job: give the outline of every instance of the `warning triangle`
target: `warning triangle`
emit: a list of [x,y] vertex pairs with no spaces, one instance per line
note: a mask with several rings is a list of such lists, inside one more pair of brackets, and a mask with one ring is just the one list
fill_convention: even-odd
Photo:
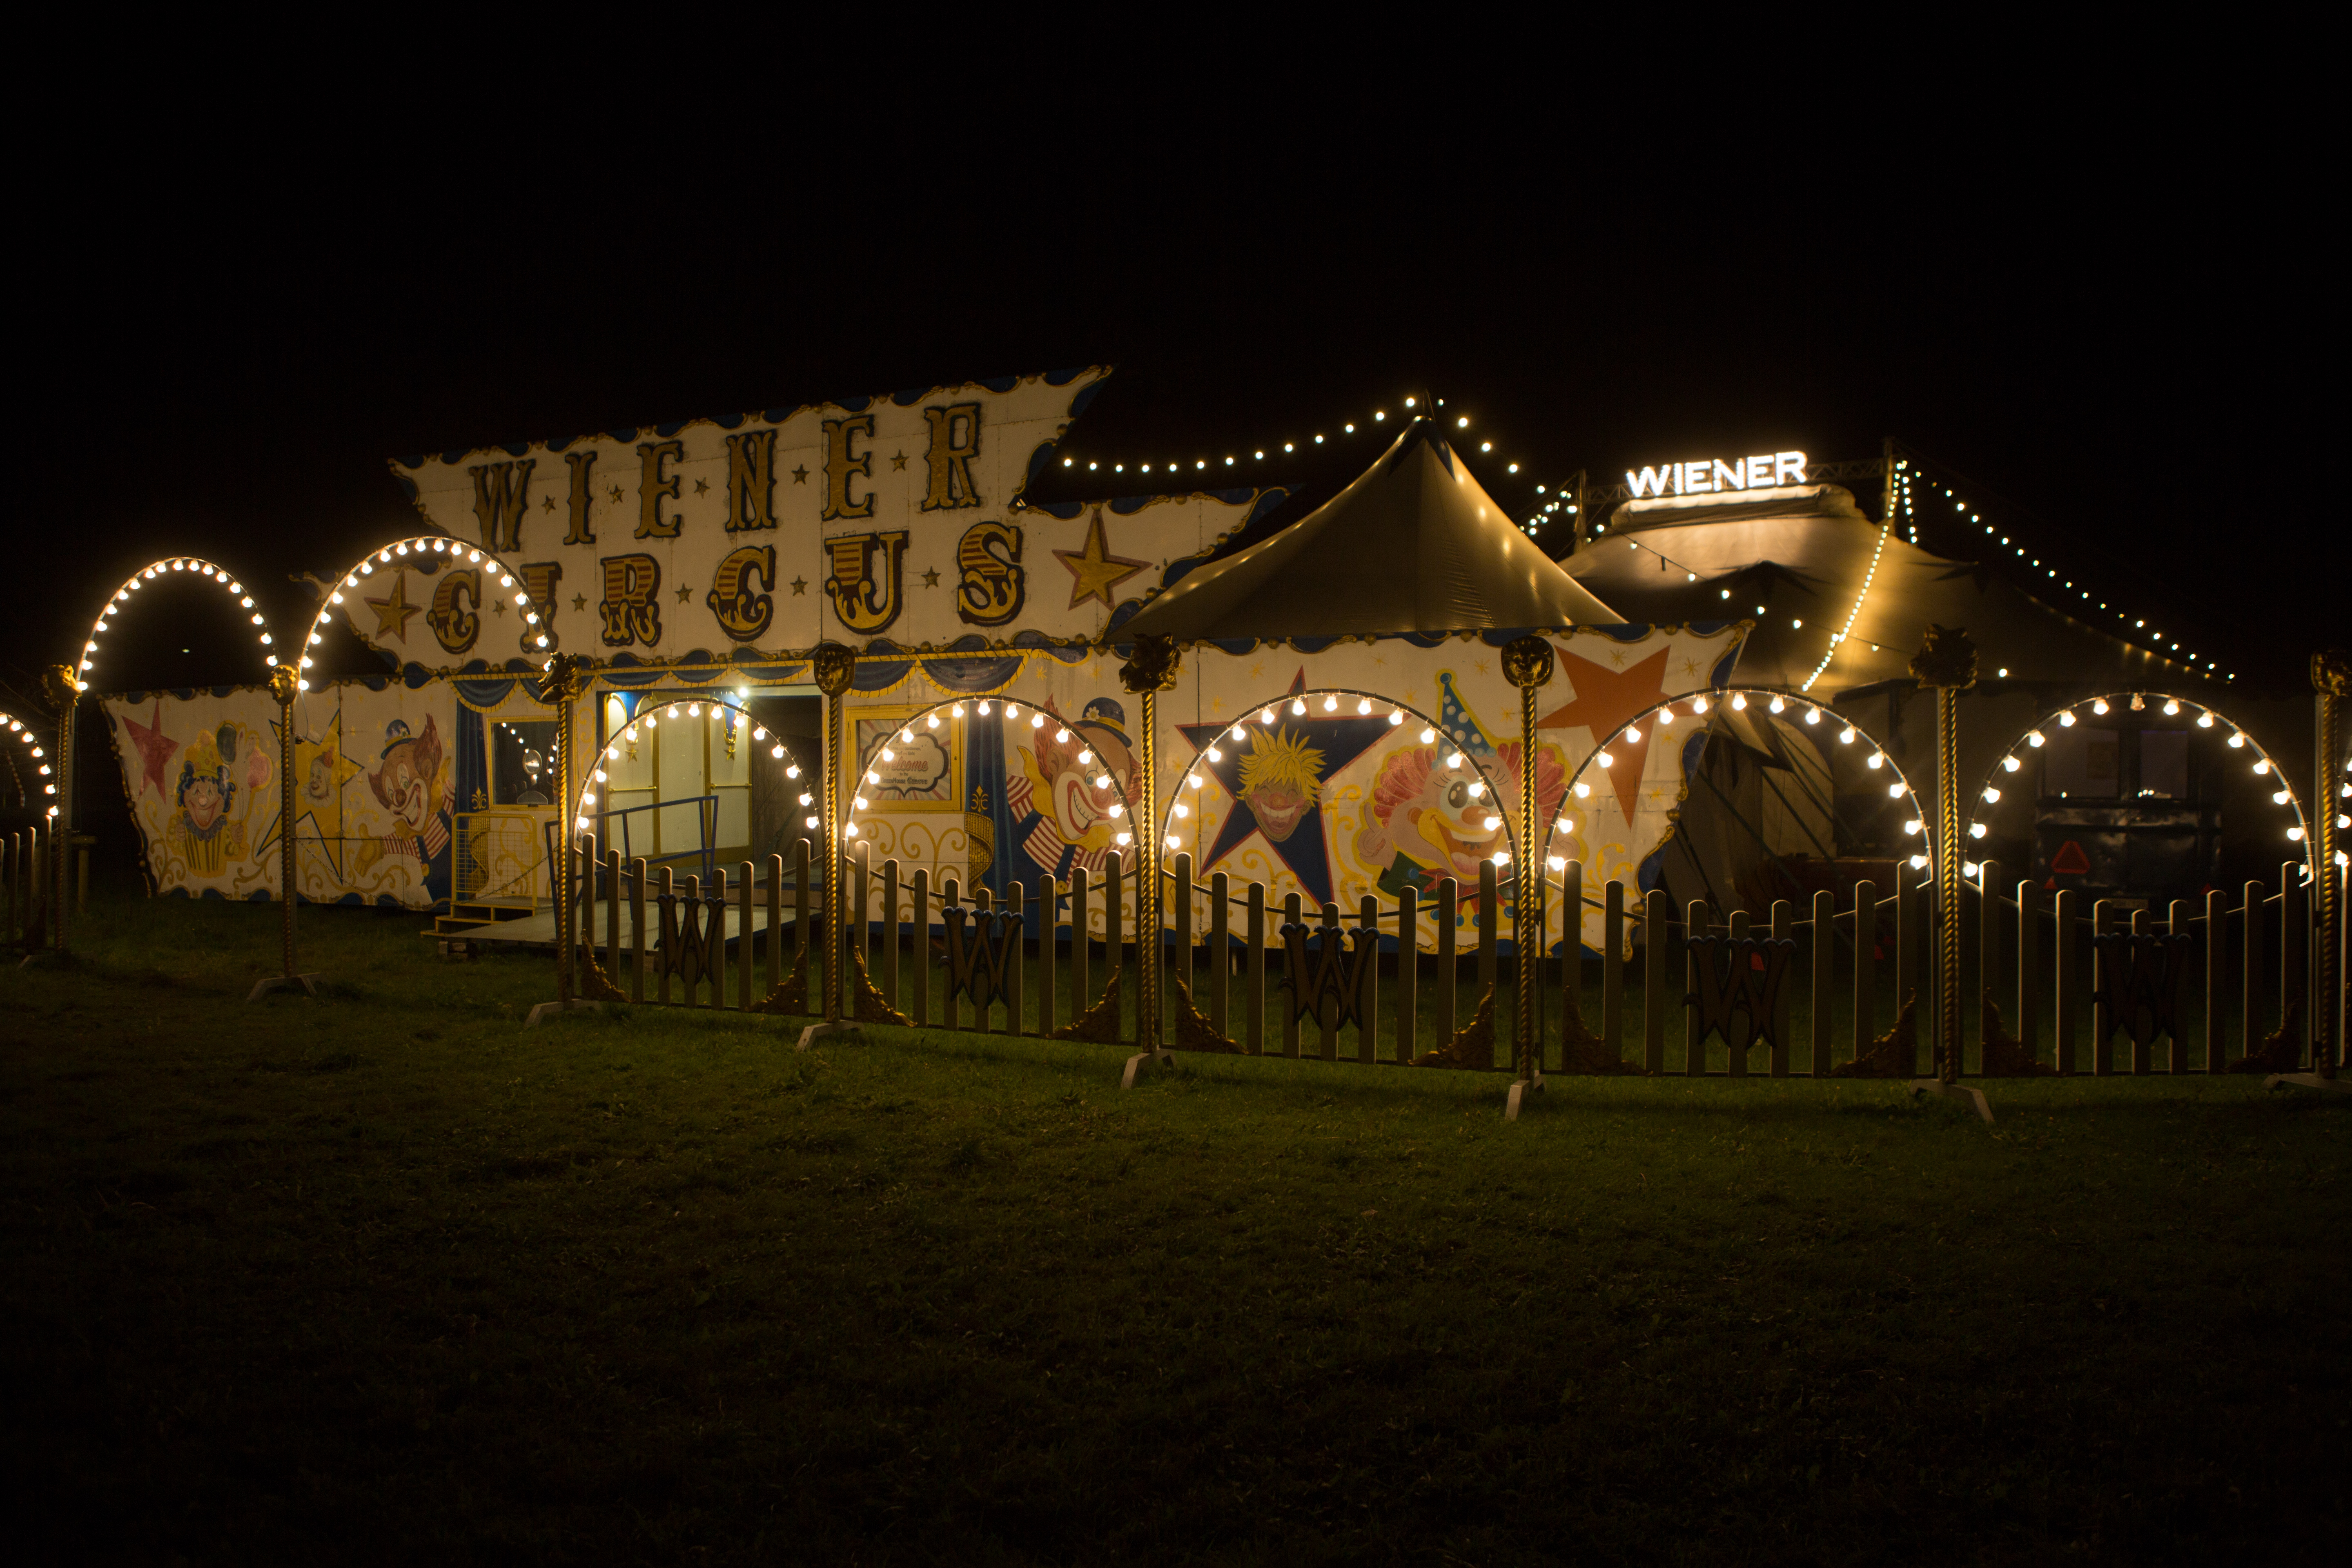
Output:
[[2087,856],[2076,841],[2070,839],[2063,843],[2053,857],[2050,864],[2052,872],[2057,874],[2080,875],[2087,873],[2091,868]]

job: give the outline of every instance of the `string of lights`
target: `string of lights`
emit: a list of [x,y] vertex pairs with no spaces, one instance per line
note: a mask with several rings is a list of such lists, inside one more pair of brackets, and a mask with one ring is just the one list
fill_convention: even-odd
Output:
[[[2147,620],[2095,596],[2094,591],[2062,574],[2061,570],[1982,517],[1976,506],[1949,486],[1927,477],[1926,480],[1937,499],[1951,504],[1955,524],[1965,524],[1969,531],[1980,531],[2029,568],[2059,584],[2062,591],[2071,595],[2084,605],[2112,616],[2118,622],[2129,622],[2128,630],[2118,629],[2124,640],[2151,642],[2160,657],[2174,655],[2189,669],[2227,680],[2235,680],[2234,673],[2222,670],[2214,658],[2200,659],[2195,651],[2183,648],[2179,639],[2149,626]],[[1898,463],[1898,479],[1905,486],[1905,510],[1909,510],[1907,481],[1910,471],[1907,460]],[[1916,519],[1911,529],[1912,542],[1917,542]],[[2144,637],[2133,637],[2135,632],[2145,634]]]
[[[42,778],[44,793],[53,798],[57,792],[52,769],[34,731],[14,717],[5,713],[0,713],[0,723],[5,723],[8,733],[26,749],[38,774]],[[53,803],[48,809],[49,815],[56,816],[57,807]]]
[[173,573],[191,573],[218,584],[248,615],[267,664],[274,666],[278,660],[269,631],[250,594],[226,570],[201,559],[181,557],[155,562],[135,574],[114,592],[92,625],[79,662],[76,686],[80,692],[91,689],[89,678],[101,647],[98,639],[113,626],[113,619],[148,583],[169,577]]
[[[605,813],[591,811],[598,805],[597,787],[609,784],[609,769],[633,753],[629,750],[643,733],[657,731],[664,718],[672,721],[698,721],[724,723],[731,732],[750,724],[754,742],[770,743],[772,759],[786,760],[787,749],[781,737],[772,737],[764,726],[757,723],[743,704],[750,701],[749,690],[737,689],[735,704],[709,699],[673,700],[656,708],[639,710],[610,740],[589,770],[589,777],[582,781],[580,798],[574,808],[576,827],[586,832],[594,826],[593,817]],[[803,769],[795,760],[784,769],[787,780],[799,781]],[[799,804],[805,808],[814,803],[814,794],[804,791],[798,795]],[[818,818],[811,816],[807,825],[816,826]]]
[[[1276,442],[1254,443],[1224,453],[1221,458],[1195,457],[1188,464],[1183,460],[1138,461],[1085,458],[1083,471],[1124,474],[1131,468],[1141,476],[1161,471],[1171,477],[1190,472],[1195,475],[1252,467],[1307,449],[1329,445],[1360,433],[1377,433],[1386,428],[1387,409],[1375,407],[1367,417],[1336,421],[1337,437],[1319,430]],[[1563,489],[1553,502],[1538,509],[1538,519],[1558,510],[1563,503],[1571,514],[1577,510]],[[1408,416],[1423,416],[1422,399],[1410,395],[1402,401]],[[1494,457],[1496,441],[1481,437],[1475,447],[1481,456]],[[1472,426],[1468,416],[1455,415],[1452,428],[1457,436]],[[1505,458],[1503,467],[1507,474],[1520,475],[1525,465],[1520,461]],[[1073,472],[1080,469],[1081,459],[1075,455],[1063,457],[1061,467]],[[1435,418],[1445,399],[1435,399],[1424,416]],[[1534,492],[1540,497],[1552,492],[1544,483],[1534,483]],[[1528,534],[1536,532],[1536,520],[1519,525]]]
[[[309,630],[306,647],[299,660],[299,671],[309,671],[314,661],[310,650],[321,643],[334,609],[345,603],[345,590],[357,591],[379,565],[398,565],[409,554],[446,553],[453,563],[480,564],[484,563],[484,593],[488,593],[490,574],[496,573],[498,586],[509,592],[509,598],[529,626],[541,626],[541,620],[517,574],[493,555],[445,536],[415,536],[382,548],[359,562],[323,599]],[[550,647],[550,638],[543,627],[536,635],[536,646],[542,650]],[[298,689],[310,689],[306,674],[298,679]]]

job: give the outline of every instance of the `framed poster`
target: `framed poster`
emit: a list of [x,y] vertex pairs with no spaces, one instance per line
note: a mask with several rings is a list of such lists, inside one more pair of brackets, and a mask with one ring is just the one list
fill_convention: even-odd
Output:
[[[879,779],[860,784],[860,792],[873,808],[896,811],[924,810],[949,812],[960,810],[954,737],[960,727],[944,721],[935,730],[913,720],[918,709],[893,713],[859,712],[856,719],[856,751],[866,771],[877,774]],[[899,740],[901,730],[910,731],[912,740]]]

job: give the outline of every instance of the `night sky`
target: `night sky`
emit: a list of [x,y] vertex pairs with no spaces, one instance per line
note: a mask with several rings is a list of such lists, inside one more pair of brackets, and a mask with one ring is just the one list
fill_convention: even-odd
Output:
[[[1095,363],[1118,367],[1066,448],[1081,458],[1167,461],[1281,442],[1430,388],[1500,448],[1480,475],[1507,507],[1530,513],[1533,479],[1793,447],[1822,458],[1873,457],[1887,434],[1975,483],[1970,500],[2058,566],[2182,628],[2255,683],[2294,687],[2339,592],[2345,552],[2326,494],[2315,356],[2336,310],[2317,304],[2320,254],[2296,229],[2315,171],[2301,138],[2278,125],[2121,138],[2092,123],[2051,141],[2018,128],[1933,161],[1835,139],[1784,149],[1720,140],[1621,158],[1597,145],[1500,174],[1463,157],[1317,154],[1346,141],[1286,143],[1279,159],[1227,132],[1149,163],[1106,145],[1074,149],[1041,120],[1037,148],[999,122],[953,181],[924,187],[914,140],[872,143],[841,202],[752,200],[746,158],[694,147],[607,155],[584,173],[553,142],[339,151],[330,171],[288,126],[169,141],[96,181],[70,159],[44,168],[20,210],[49,217],[21,300],[14,567],[0,679],[20,703],[33,670],[76,649],[96,605],[129,571],[168,552],[206,555],[247,576],[280,625],[309,616],[289,572],[330,573],[417,522],[385,469],[385,458]],[[256,678],[246,634],[217,612],[179,626],[139,626],[103,687]],[[1360,444],[1330,458],[1251,468],[1319,500],[1371,453]],[[1975,543],[1930,523],[1922,542],[1959,554]]]

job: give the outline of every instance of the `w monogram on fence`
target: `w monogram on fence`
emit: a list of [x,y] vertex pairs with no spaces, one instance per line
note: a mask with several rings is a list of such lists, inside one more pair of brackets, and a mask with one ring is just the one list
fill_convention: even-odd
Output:
[[[1779,995],[1798,948],[1795,940],[1712,935],[1690,937],[1696,988],[1685,1000],[1697,1008],[1698,1040],[1719,1037],[1729,1050],[1743,1052],[1760,1043],[1786,1047],[1780,1026]],[[1733,1019],[1745,1018],[1746,1029],[1735,1036]]]

